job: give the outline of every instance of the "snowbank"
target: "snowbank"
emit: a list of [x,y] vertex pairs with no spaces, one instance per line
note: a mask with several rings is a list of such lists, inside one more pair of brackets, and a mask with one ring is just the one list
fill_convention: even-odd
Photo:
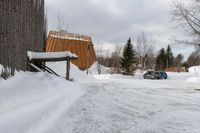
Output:
[[[78,68],[78,67],[71,63],[70,68],[70,76],[73,80],[77,81],[84,80],[89,80],[93,79],[92,77],[86,74],[86,71],[82,71],[79,69]],[[50,63],[52,62],[46,63],[47,66],[53,70],[58,74],[63,77],[65,77],[66,73],[66,62],[65,61],[61,62],[56,62]]]
[[[89,68],[89,74],[94,75],[94,74],[98,74],[98,67],[100,67],[101,71],[101,74],[106,74],[110,73],[110,68],[104,66],[99,64],[96,62]],[[100,66],[98,66],[98,65],[99,65]]]
[[187,70],[191,73],[199,73],[200,75],[200,66],[192,66],[194,67],[191,67]]
[[20,72],[13,77],[8,80],[0,82],[0,133],[25,133],[29,132],[38,133],[44,132],[61,114],[79,97],[84,94],[84,92],[79,85],[65,80],[66,79],[58,77],[45,73],[40,73]]
[[183,72],[179,73],[175,72],[167,72],[168,78],[168,79],[173,80],[187,80],[189,78],[194,76],[194,74],[193,73]]
[[200,66],[192,66],[194,67],[190,67],[188,70],[190,74],[191,74],[193,75],[186,80],[189,82],[200,82]]

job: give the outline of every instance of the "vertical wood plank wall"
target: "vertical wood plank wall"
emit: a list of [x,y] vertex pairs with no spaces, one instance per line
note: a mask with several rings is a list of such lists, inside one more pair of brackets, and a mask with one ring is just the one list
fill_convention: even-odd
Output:
[[45,41],[44,36],[45,31],[44,10],[44,0],[0,0],[0,65],[1,63],[4,67],[8,67],[11,68],[11,72],[13,76],[15,70],[26,70],[27,66],[27,58],[26,54],[28,50],[37,51],[43,51],[43,49]]

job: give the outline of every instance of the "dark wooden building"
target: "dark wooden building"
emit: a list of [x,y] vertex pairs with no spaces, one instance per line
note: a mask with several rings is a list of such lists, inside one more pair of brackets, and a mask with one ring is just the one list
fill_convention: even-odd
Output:
[[0,64],[1,64],[5,67],[11,68],[10,69],[13,75],[15,70],[26,70],[27,66],[27,52],[28,50],[35,51],[43,51],[45,42],[45,31],[46,29],[44,7],[44,0],[0,0]]

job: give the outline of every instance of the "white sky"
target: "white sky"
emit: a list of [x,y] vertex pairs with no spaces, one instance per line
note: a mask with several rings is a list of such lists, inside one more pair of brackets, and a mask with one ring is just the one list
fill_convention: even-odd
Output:
[[[130,36],[134,42],[139,34],[144,31],[147,35],[155,40],[155,46],[157,51],[162,47],[166,47],[166,45],[171,44],[170,40],[174,37],[179,38],[186,38],[186,36],[182,30],[177,27],[176,23],[172,22],[170,13],[171,11],[171,0],[46,0],[46,4],[48,13],[48,24],[49,30],[53,30],[57,29],[57,17],[59,13],[64,19],[66,30],[69,32],[87,35],[92,37],[94,45],[95,44],[103,45],[109,49],[111,49],[117,44],[124,44]],[[181,47],[172,47],[175,53],[181,52],[187,57],[191,51],[191,48]]]

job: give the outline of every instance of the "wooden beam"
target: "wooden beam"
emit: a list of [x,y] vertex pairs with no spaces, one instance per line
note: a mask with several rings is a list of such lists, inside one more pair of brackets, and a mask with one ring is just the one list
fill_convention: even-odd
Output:
[[40,58],[34,59],[34,58],[30,60],[33,62],[50,62],[63,61],[68,60],[68,58],[71,60],[75,60],[79,58],[77,57],[69,57],[71,58],[67,57],[64,57],[60,58]]

